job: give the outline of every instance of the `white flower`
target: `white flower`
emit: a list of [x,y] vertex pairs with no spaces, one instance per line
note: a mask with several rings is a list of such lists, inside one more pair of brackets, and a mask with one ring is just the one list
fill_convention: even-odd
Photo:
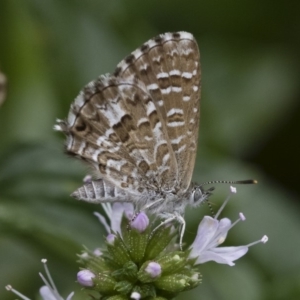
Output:
[[234,261],[246,254],[248,250],[248,246],[232,247],[224,247],[216,248],[225,241],[228,231],[231,227],[231,222],[228,218],[224,218],[219,221],[209,216],[205,216],[199,225],[197,235],[195,240],[191,246],[192,252],[191,250],[190,257],[193,258],[198,257],[196,263],[199,264],[212,260],[218,263],[229,264],[227,265],[234,266],[233,260]]
[[[64,300],[57,292],[45,285],[46,286],[42,286],[39,291],[41,296],[43,300]],[[65,299],[67,300],[71,300],[74,294],[74,292],[73,292]]]
[[132,294],[130,296],[131,299],[137,300],[141,299],[141,295],[137,292],[132,292]]
[[[194,242],[190,247],[191,251],[189,257],[192,258],[197,258],[196,264],[200,264],[209,261],[214,261],[218,263],[224,264],[228,264],[230,266],[234,266],[234,261],[238,259],[247,253],[250,246],[261,242],[264,243],[269,239],[265,236],[260,240],[256,242],[249,244],[245,246],[229,247],[217,247],[224,242],[227,236],[229,230],[234,226],[240,221],[245,221],[245,217],[241,212],[239,215],[239,219],[232,224],[228,218],[224,218],[218,221],[217,218],[229,200],[229,196],[225,201],[220,209],[217,214],[215,218],[209,216],[205,216],[199,225],[197,235]],[[237,191],[231,187],[231,193],[235,193]]]
[[121,227],[120,229],[122,218],[124,212],[129,221],[133,218],[134,212],[133,204],[131,203],[115,203],[112,205],[109,203],[103,203],[102,206],[109,220],[110,226],[107,222],[104,216],[97,212],[94,212],[94,213],[105,228],[109,235],[112,231],[116,233],[116,232],[121,233]]
[[[60,295],[57,289],[51,276],[48,268],[46,262],[47,264],[47,260],[46,259],[42,259],[42,263],[44,264],[45,272],[47,276],[47,280],[40,272],[39,274],[45,284],[45,286],[42,286],[40,289],[40,295],[42,296],[43,300],[64,300],[64,298],[60,296]],[[74,292],[71,292],[66,299],[67,300],[71,300],[74,294]]]
[[[39,274],[45,284],[45,285],[41,287],[39,291],[41,296],[43,300],[64,300],[64,299],[59,293],[57,290],[53,280],[46,264],[47,260],[46,259],[42,259],[42,264],[43,262],[45,270],[47,278],[47,280],[40,272]],[[13,288],[9,285],[7,285],[6,288],[7,290],[12,292],[19,297],[24,300],[31,300]],[[67,300],[71,300],[74,294],[72,291],[66,299]]]

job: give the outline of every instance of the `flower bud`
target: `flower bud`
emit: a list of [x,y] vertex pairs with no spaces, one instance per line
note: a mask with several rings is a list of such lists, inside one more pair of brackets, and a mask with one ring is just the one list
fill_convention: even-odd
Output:
[[95,274],[90,271],[91,270],[86,270],[82,270],[77,273],[77,280],[79,284],[86,287],[90,287],[94,286],[93,278],[95,278]]
[[135,229],[141,233],[145,231],[149,224],[149,220],[148,216],[143,212],[140,212],[134,219],[131,223],[131,228]]
[[98,248],[94,250],[93,253],[95,256],[101,256],[103,254],[101,250]]
[[140,300],[141,299],[141,295],[137,292],[132,292],[130,296],[130,298],[136,300]]
[[161,267],[158,263],[154,262],[150,262],[146,268],[145,271],[153,278],[160,276],[161,272]]
[[149,226],[148,228],[149,223],[149,219],[147,215],[143,212],[142,212],[137,215],[131,223],[130,226],[133,229],[129,231],[127,235],[127,246],[129,250],[131,258],[135,263],[140,263],[144,258],[145,253],[149,238],[150,234]]
[[140,281],[144,283],[156,281],[155,280],[160,277],[162,271],[161,266],[161,265],[156,262],[147,262],[143,264],[139,272],[138,273],[138,277]]
[[116,237],[114,234],[108,234],[108,236],[106,238],[107,243],[111,245],[113,245]]

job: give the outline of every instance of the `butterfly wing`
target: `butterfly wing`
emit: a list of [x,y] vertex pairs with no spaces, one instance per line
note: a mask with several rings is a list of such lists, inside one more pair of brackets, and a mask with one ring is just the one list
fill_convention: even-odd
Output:
[[[200,112],[199,101],[200,103],[200,69],[199,60],[200,56],[197,44],[194,38],[190,33],[184,32],[179,32],[175,33],[166,33],[148,41],[121,62],[119,64],[114,75],[125,79],[134,77],[142,81],[146,86],[153,99],[155,106],[165,125],[163,128],[173,151],[177,165],[176,188],[183,192],[189,187],[194,167],[196,155]],[[170,178],[168,186],[174,187],[173,178]]]
[[119,64],[114,74],[100,77],[86,86],[73,103],[66,121],[59,121],[55,128],[65,132],[67,136],[66,148],[67,152],[87,161],[97,170],[96,175],[105,182],[134,195],[139,195],[146,189],[162,191],[186,190],[190,183],[195,159],[198,131],[199,109],[199,89],[200,79],[198,47],[192,35],[185,32],[173,33],[167,33],[150,40]]

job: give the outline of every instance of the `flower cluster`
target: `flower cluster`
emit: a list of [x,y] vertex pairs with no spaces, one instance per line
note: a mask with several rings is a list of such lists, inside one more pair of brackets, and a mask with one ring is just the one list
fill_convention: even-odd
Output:
[[[112,205],[105,203],[104,208],[110,221],[110,226],[101,214],[95,213],[108,232],[106,239],[106,249],[97,249],[93,252],[86,252],[81,255],[81,262],[84,266],[77,276],[77,280],[83,287],[99,292],[106,300],[129,299],[172,299],[179,293],[197,287],[201,282],[201,276],[197,265],[210,261],[233,266],[235,261],[247,253],[250,246],[261,242],[265,243],[267,239],[266,235],[260,240],[245,246],[231,247],[218,247],[225,241],[228,231],[240,221],[246,221],[244,216],[241,212],[238,219],[233,223],[227,218],[217,219],[230,197],[228,197],[215,217],[205,216],[199,225],[195,240],[187,250],[182,251],[175,242],[177,231],[171,226],[159,226],[152,220],[142,211],[135,218],[132,204],[126,204],[116,203]],[[236,192],[235,188],[231,188],[231,194]]]
[[[108,299],[142,299],[147,297],[150,299],[169,299],[174,297],[179,292],[196,287],[201,281],[198,270],[194,268],[194,259],[189,258],[189,250],[184,252],[179,250],[174,247],[172,242],[176,234],[172,226],[162,227],[152,233],[152,226],[149,226],[149,217],[141,211],[128,226],[128,219],[124,218],[120,219],[120,231],[111,231],[106,238],[106,249],[101,250],[100,255],[97,248],[97,253],[85,253],[80,257],[84,267],[78,274],[77,277],[78,282],[83,286],[97,291]],[[112,208],[112,215],[118,214],[119,211],[124,209],[121,204],[114,204]],[[111,220],[116,221],[115,217]]]
[[[77,275],[77,280],[80,285],[93,294],[93,299],[117,300],[142,299],[163,300],[172,299],[180,293],[197,287],[201,282],[201,275],[198,269],[200,264],[210,261],[233,266],[235,261],[247,253],[249,247],[258,243],[265,243],[269,239],[265,236],[256,242],[244,246],[230,247],[219,247],[225,240],[230,229],[241,221],[246,221],[245,216],[241,213],[236,221],[232,222],[227,218],[218,219],[231,194],[236,192],[235,188],[231,187],[231,192],[214,218],[206,215],[199,224],[197,234],[193,243],[184,251],[176,244],[177,232],[172,224],[160,226],[153,217],[141,212],[135,215],[133,205],[129,203],[102,204],[109,221],[100,213],[94,213],[107,231],[105,247],[83,252],[79,257],[82,268]],[[40,275],[45,284],[39,291],[44,300],[63,300],[56,288],[44,261],[47,280],[41,273]],[[6,287],[24,300],[31,300],[15,290],[10,286]],[[65,299],[71,300],[73,292]]]

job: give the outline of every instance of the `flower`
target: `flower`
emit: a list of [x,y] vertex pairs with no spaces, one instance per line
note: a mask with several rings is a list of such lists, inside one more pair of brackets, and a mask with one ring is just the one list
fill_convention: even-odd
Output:
[[[134,215],[133,205],[124,203],[104,204],[103,207],[109,219],[109,223],[100,213],[95,213],[108,232],[106,239],[106,248],[88,253],[81,262],[84,266],[84,270],[80,271],[78,282],[87,289],[95,290],[108,299],[142,299],[146,298],[169,299],[173,298],[179,293],[197,287],[201,282],[201,276],[197,265],[210,261],[233,266],[235,261],[247,253],[249,247],[260,242],[266,243],[267,236],[256,242],[244,246],[230,247],[219,247],[225,240],[230,229],[239,222],[247,220],[241,212],[237,221],[232,223],[228,218],[218,219],[223,209],[229,201],[231,195],[236,193],[236,189],[231,186],[231,193],[225,200],[215,217],[205,216],[199,224],[198,231],[194,241],[190,247],[184,251],[175,242],[176,230],[166,222],[157,223],[155,219],[156,215],[148,216],[144,211]],[[182,223],[184,225],[184,219],[180,215]]]
[[[176,233],[170,225],[158,226],[157,222],[150,222],[147,214],[143,212],[138,213],[131,221],[128,217],[133,217],[133,207],[129,208],[122,204],[114,204],[112,205],[105,205],[105,209],[110,221],[110,227],[104,217],[98,213],[96,214],[100,221],[107,229],[108,235],[106,238],[106,249],[102,247],[100,256],[90,252],[80,261],[83,265],[83,270],[89,270],[87,281],[90,284],[83,284],[78,280],[85,289],[93,290],[98,292],[104,297],[120,297],[118,299],[140,299],[149,298],[168,299],[163,295],[168,294],[173,298],[178,293],[198,286],[201,282],[199,271],[194,269],[194,261],[188,257],[189,250],[185,252],[174,250],[179,248],[173,246]],[[124,221],[122,221],[123,212],[126,216]],[[95,274],[95,277],[90,277],[89,274]]]
[[94,255],[97,256],[101,256],[103,254],[101,250],[102,249],[96,248],[93,252]]
[[132,294],[130,296],[131,299],[137,300],[141,299],[141,295],[137,292],[132,292]]
[[[218,212],[215,218],[209,216],[205,216],[199,225],[197,235],[194,242],[190,247],[191,251],[189,255],[190,258],[196,258],[196,264],[200,264],[209,261],[214,261],[221,264],[227,264],[230,266],[234,266],[234,261],[240,258],[245,255],[248,251],[249,247],[260,242],[265,243],[269,239],[265,236],[260,240],[245,246],[231,247],[217,247],[224,242],[227,236],[229,230],[234,226],[240,221],[244,221],[246,220],[245,216],[241,212],[239,215],[239,219],[232,224],[228,218],[223,218],[220,220],[216,219],[220,214],[223,209],[229,200],[229,196],[224,202],[222,206]],[[236,193],[236,189],[231,186],[231,193]]]
[[[46,263],[47,263],[47,259],[43,259],[41,260],[44,265],[45,273],[46,273],[47,279],[45,278],[43,274],[39,273],[40,276],[45,284],[45,285],[41,287],[39,291],[41,296],[43,300],[64,300],[64,299],[59,293],[57,290]],[[10,285],[7,285],[6,288],[7,290],[12,292],[19,297],[24,300],[31,300],[16,290]],[[71,300],[75,292],[71,292],[66,299],[67,300]]]
[[105,228],[107,232],[107,233],[111,233],[112,231],[116,233],[121,233],[121,223],[123,215],[124,213],[128,220],[132,219],[134,215],[134,211],[133,204],[131,203],[115,203],[112,205],[109,203],[103,203],[101,204],[109,220],[110,225],[109,226],[104,216],[97,212],[94,212],[94,215],[98,217],[99,220]]
[[216,248],[225,241],[228,232],[231,227],[231,222],[228,218],[224,218],[219,221],[209,216],[205,216],[199,225],[197,235],[195,240],[190,248],[192,250],[190,254],[190,258],[197,258],[196,263],[199,264],[212,260],[218,263],[225,264],[232,266],[235,264],[232,262],[238,259],[247,253],[248,249],[248,246],[230,247],[224,247]]

